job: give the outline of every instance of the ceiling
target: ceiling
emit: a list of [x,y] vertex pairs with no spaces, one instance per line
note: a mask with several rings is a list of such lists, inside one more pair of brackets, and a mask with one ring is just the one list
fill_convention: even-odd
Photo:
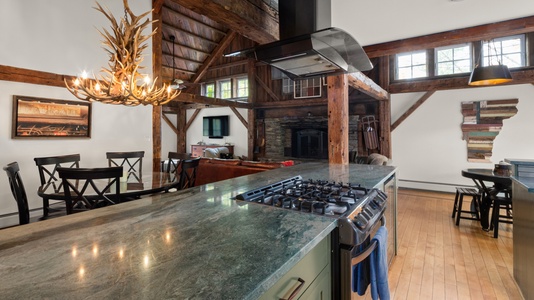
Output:
[[[211,59],[218,46],[233,31],[262,43],[278,39],[277,14],[278,0],[243,0],[239,1],[217,0],[213,1],[191,0],[164,0],[162,10],[162,78],[169,83],[173,78],[180,79],[191,86],[201,81],[198,74],[204,64]],[[534,0],[509,0],[504,7],[502,0],[407,0],[403,1],[387,0],[363,1],[345,0],[332,0],[332,26],[342,28],[353,36],[364,46],[435,33],[534,15]],[[264,19],[245,23],[238,17],[259,10],[265,15]],[[246,3],[243,7],[230,9],[225,3]],[[175,37],[174,46],[171,40],[171,36]],[[233,59],[225,59],[226,63]]]

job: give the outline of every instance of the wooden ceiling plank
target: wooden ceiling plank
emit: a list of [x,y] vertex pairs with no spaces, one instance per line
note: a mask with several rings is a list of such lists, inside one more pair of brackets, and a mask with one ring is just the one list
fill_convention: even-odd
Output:
[[369,58],[391,55],[399,53],[433,48],[450,45],[465,43],[482,40],[487,40],[498,37],[526,33],[534,31],[534,16],[527,17],[483,25],[443,32],[422,36],[389,42],[371,45],[363,47]]
[[427,100],[437,91],[435,90],[431,90],[429,91],[428,91],[419,99],[400,117],[391,125],[391,131],[392,131],[396,128],[405,120],[419,107]]
[[166,22],[163,22],[164,26],[173,30],[173,31],[177,31],[182,33],[193,37],[202,41],[210,44],[215,46],[219,43],[216,41],[214,41],[210,39],[195,33],[184,29],[183,28],[179,28],[170,23]]
[[223,0],[171,0],[171,1],[224,25],[242,35],[260,44],[263,44],[279,40],[278,25],[278,19],[269,15],[258,7],[247,1]]
[[[195,23],[199,25],[207,28],[210,30],[216,31],[218,33],[223,35],[226,34],[224,31],[218,28],[212,26],[190,16],[188,16],[177,11],[176,11],[169,7],[165,5],[164,7],[169,13],[170,14],[175,15],[176,18],[187,20]],[[178,0],[173,2],[180,4]]]
[[247,64],[248,60],[249,59],[243,58],[245,59],[234,61],[229,63],[212,66],[211,65],[208,69],[208,71],[212,71],[217,70],[224,69],[228,68],[241,66]]

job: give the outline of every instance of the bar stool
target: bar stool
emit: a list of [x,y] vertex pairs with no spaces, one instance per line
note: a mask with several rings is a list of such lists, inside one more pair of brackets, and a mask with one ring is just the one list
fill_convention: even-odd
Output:
[[[491,195],[493,209],[491,219],[490,226],[490,230],[493,229],[494,233],[494,238],[498,238],[499,223],[504,223],[513,224],[512,199],[511,190],[505,190],[497,195]],[[502,208],[505,210],[504,214],[500,212]]]
[[[452,215],[452,219],[456,217],[456,226],[459,226],[460,219],[480,220],[478,208],[481,198],[480,192],[474,188],[456,187],[456,193],[455,198]],[[464,196],[471,196],[472,200],[475,204],[475,211],[469,210],[462,210],[463,200]],[[468,213],[471,217],[462,216],[461,213]],[[472,215],[476,215],[473,217]]]

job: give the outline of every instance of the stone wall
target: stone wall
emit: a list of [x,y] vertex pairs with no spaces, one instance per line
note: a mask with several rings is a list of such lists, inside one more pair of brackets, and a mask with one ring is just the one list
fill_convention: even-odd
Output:
[[[328,129],[328,117],[319,117],[311,116],[309,117],[296,117],[274,118],[265,118],[265,155],[264,159],[273,160],[278,160],[291,159],[291,139],[292,129]],[[349,116],[349,151],[357,151],[358,141],[358,131],[359,115]]]

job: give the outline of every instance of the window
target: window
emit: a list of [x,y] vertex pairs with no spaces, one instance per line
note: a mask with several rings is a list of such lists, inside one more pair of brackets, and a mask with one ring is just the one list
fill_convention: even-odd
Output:
[[245,78],[238,78],[236,79],[237,93],[237,98],[244,98],[248,97],[248,78],[244,77]]
[[521,67],[525,66],[525,39],[524,35],[516,35],[513,36],[498,38],[492,40],[488,42],[483,42],[482,47],[482,54],[483,58],[482,63],[483,66],[494,65],[501,63],[511,68]]
[[448,75],[462,73],[466,73],[471,72],[472,68],[471,63],[471,44],[463,44],[457,45],[437,48],[435,49],[436,65],[436,75]]
[[223,99],[227,99],[232,98],[232,84],[231,79],[226,79],[228,80],[222,80],[218,81],[218,86],[219,98]]
[[215,96],[215,84],[213,83],[207,83],[202,85],[202,95],[207,97],[211,97],[214,98]]
[[300,98],[321,97],[321,92],[322,82],[321,77],[314,77],[314,78],[295,80],[294,83],[294,98]]
[[294,90],[294,84],[293,80],[292,80],[286,76],[285,75],[282,79],[282,93],[285,94],[293,94]]
[[407,79],[418,78],[427,76],[427,64],[426,51],[420,51],[398,54],[396,56],[396,79]]

